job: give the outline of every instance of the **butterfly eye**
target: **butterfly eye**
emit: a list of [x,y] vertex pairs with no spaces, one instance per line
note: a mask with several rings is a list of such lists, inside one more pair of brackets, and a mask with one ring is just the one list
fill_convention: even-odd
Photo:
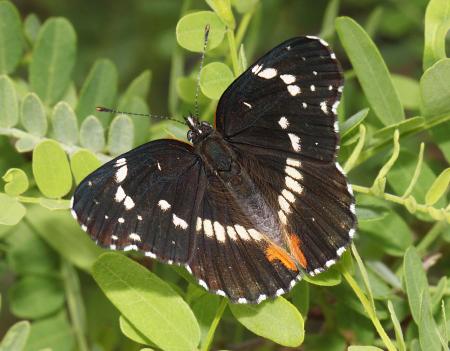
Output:
[[190,142],[191,141],[195,138],[196,134],[194,131],[190,130],[187,133],[187,138]]

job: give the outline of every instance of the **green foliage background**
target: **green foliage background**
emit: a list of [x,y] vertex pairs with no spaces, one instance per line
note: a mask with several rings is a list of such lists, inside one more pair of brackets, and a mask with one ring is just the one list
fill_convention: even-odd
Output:
[[[307,350],[447,350],[450,332],[450,289],[447,279],[450,273],[450,211],[448,190],[450,177],[450,60],[446,54],[446,38],[450,25],[450,2],[446,0],[358,0],[306,1],[244,0],[91,2],[39,1],[21,2],[0,1],[0,172],[2,176],[0,196],[0,323],[0,350],[193,350],[197,349],[278,350],[295,347]],[[200,73],[200,113],[203,119],[212,121],[217,100],[227,85],[258,56],[292,35],[318,34],[330,43],[344,67],[346,80],[343,99],[338,111],[341,131],[340,160],[356,193],[359,230],[354,244],[338,265],[314,278],[305,277],[289,294],[259,305],[230,305],[226,299],[206,293],[182,267],[173,267],[132,255],[133,260],[122,254],[102,252],[69,216],[70,194],[83,177],[110,158],[144,142],[166,136],[185,138],[186,129],[170,121],[154,122],[124,114],[112,116],[95,112],[96,104],[137,112],[151,112],[180,117],[192,111],[205,23],[212,25],[205,65]]]

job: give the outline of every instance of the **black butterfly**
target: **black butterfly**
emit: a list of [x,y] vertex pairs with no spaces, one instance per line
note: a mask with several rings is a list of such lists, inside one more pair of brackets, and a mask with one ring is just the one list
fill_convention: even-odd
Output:
[[184,264],[204,288],[238,303],[257,302],[283,294],[293,287],[302,274],[316,275],[333,265],[349,244],[355,232],[356,220],[353,194],[339,165],[335,163],[338,146],[337,108],[343,87],[343,77],[340,65],[327,43],[316,37],[307,36],[290,39],[268,52],[231,84],[220,99],[216,113],[216,128],[192,116],[186,117],[189,144],[178,140],[164,139],[147,143],[110,161],[85,178],[75,191],[72,208],[73,216],[100,246],[116,250],[136,250],[170,264]]

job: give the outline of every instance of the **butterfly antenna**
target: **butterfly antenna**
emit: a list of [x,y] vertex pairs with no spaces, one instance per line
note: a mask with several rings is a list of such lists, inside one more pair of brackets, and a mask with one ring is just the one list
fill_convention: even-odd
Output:
[[199,118],[199,110],[198,101],[200,85],[200,77],[201,71],[203,67],[208,40],[208,38],[210,30],[210,26],[208,23],[205,27],[204,38],[203,46],[200,64],[199,71],[198,71],[196,88],[195,97],[195,116]]
[[99,112],[106,112],[120,114],[124,114],[138,116],[148,117],[154,119],[158,119],[160,120],[165,119],[177,122],[181,124],[185,125],[186,123],[170,117],[160,115],[156,115],[147,113],[137,113],[131,112],[121,111],[114,109],[101,106],[99,106],[95,109]]

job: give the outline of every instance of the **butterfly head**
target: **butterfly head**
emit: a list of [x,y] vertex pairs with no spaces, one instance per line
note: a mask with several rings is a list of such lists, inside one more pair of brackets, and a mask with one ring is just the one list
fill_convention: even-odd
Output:
[[187,134],[187,139],[194,144],[196,144],[205,138],[211,133],[213,129],[211,125],[208,123],[204,121],[199,121],[197,117],[192,116],[188,116],[186,119],[185,117],[186,123],[190,129]]

